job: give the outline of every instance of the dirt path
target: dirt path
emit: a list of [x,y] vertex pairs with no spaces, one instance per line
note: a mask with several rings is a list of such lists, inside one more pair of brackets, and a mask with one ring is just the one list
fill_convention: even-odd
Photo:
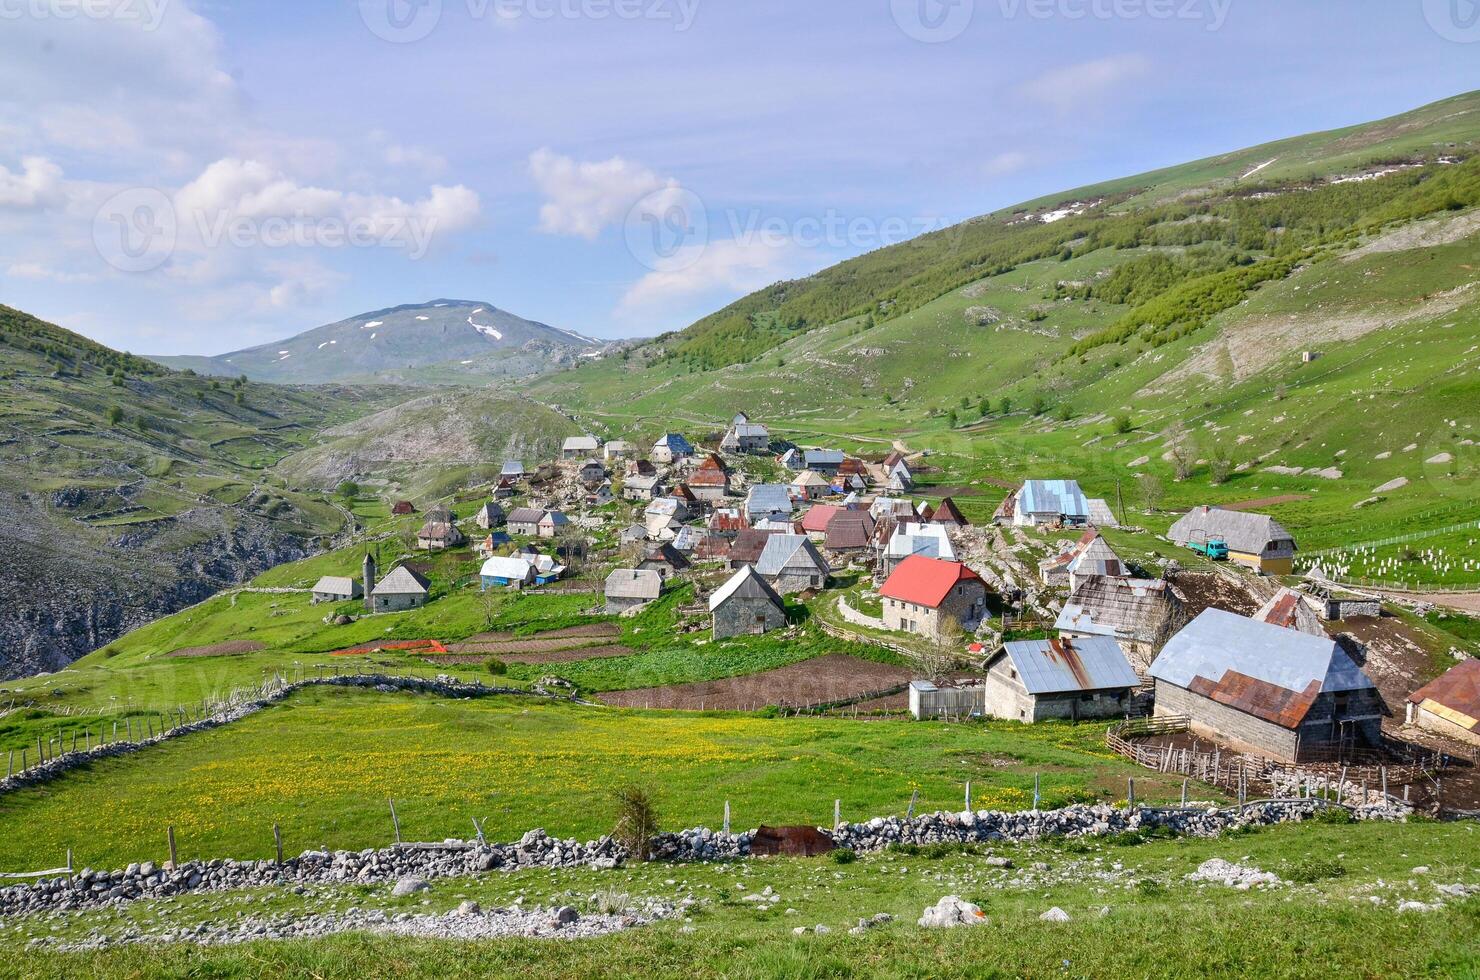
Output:
[[913,672],[906,668],[882,664],[847,655],[831,654],[773,670],[728,679],[615,692],[599,695],[598,700],[615,706],[688,710],[755,710],[770,705],[799,705],[842,700],[899,687],[913,678]]

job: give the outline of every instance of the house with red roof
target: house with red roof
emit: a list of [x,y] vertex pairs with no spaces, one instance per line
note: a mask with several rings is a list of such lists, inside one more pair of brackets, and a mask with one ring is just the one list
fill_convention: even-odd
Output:
[[1416,691],[1408,697],[1406,707],[1406,723],[1473,744],[1480,744],[1480,660],[1466,659],[1434,681]]
[[817,541],[824,540],[830,523],[835,516],[842,512],[843,508],[839,506],[820,504],[814,504],[804,515],[801,522],[803,531]]
[[932,637],[939,637],[947,621],[955,621],[963,630],[974,631],[986,615],[986,584],[978,574],[962,563],[912,555],[900,562],[880,588],[885,628]]

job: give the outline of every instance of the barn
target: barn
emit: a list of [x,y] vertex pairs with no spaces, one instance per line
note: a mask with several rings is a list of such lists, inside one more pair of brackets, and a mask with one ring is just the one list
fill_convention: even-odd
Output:
[[749,566],[744,566],[710,597],[709,608],[713,616],[714,639],[721,639],[734,636],[763,634],[786,626],[786,616],[783,601],[776,591]]

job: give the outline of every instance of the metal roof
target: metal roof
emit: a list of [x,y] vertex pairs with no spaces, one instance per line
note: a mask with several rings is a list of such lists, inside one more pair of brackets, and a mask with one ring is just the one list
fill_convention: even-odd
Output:
[[1024,513],[1063,515],[1069,517],[1088,518],[1089,508],[1087,499],[1075,480],[1030,480],[1025,482],[1017,497],[1017,510]]
[[[755,564],[756,571],[763,576],[775,576],[789,568],[796,568],[808,565],[830,573],[830,568],[818,552],[810,538],[804,535],[778,534],[770,537]],[[796,560],[799,553],[805,557],[803,561]]]
[[1006,643],[1002,651],[1010,660],[1029,694],[1037,695],[1077,691],[1092,691],[1136,687],[1140,681],[1117,642],[1110,637],[1096,637],[1016,641]]
[[738,571],[709,598],[709,609],[712,613],[731,598],[760,598],[768,600],[778,608],[784,609],[784,603],[772,587],[757,575],[753,567],[747,565]]
[[1260,554],[1269,544],[1286,540],[1294,547],[1294,537],[1276,521],[1267,515],[1225,509],[1209,506],[1198,506],[1172,525],[1167,536],[1178,545],[1185,545],[1189,542],[1222,539],[1231,550],[1249,554]]
[[904,558],[915,555],[946,560],[955,560],[956,556],[945,527],[941,525],[910,523],[897,525],[886,548],[886,556],[890,558]]
[[813,449],[808,449],[803,452],[804,465],[810,468],[818,465],[829,466],[840,466],[845,458],[844,452],[835,450]]
[[604,592],[607,597],[624,598],[657,599],[660,595],[662,580],[658,572],[652,570],[632,569],[616,569],[605,580]]
[[426,581],[404,565],[397,567],[387,574],[375,588],[373,594],[378,595],[409,594],[426,594],[428,590]]
[[1467,659],[1451,669],[1442,676],[1410,695],[1408,700],[1456,725],[1471,731],[1480,731],[1480,660]]
[[503,476],[522,476],[525,471],[522,462],[510,460],[503,463],[501,474]]
[[589,435],[567,437],[563,443],[563,451],[567,452],[588,451],[593,451],[599,448],[599,441],[596,437]]
[[750,514],[792,513],[793,507],[789,487],[783,485],[760,484],[750,487],[746,499],[746,511]]
[[1152,664],[1148,675],[1289,728],[1297,727],[1318,695],[1325,693],[1373,689],[1373,683],[1336,642],[1215,609],[1207,609],[1172,638]]
[[533,567],[530,562],[520,558],[495,556],[488,559],[483,565],[480,571],[480,576],[486,578],[496,578],[514,581],[525,581],[530,577]]
[[316,584],[311,591],[315,593],[323,593],[354,596],[361,594],[362,590],[360,583],[352,577],[324,576]]

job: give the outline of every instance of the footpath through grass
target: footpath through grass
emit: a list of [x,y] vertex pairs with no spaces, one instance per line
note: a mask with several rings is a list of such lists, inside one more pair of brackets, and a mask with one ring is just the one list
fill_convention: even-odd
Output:
[[[437,881],[427,894],[395,900],[386,886],[314,889],[302,897],[288,893],[189,896],[66,917],[23,920],[0,932],[0,950],[14,949],[20,956],[0,959],[0,976],[131,977],[273,976],[446,978],[508,976],[526,978],[640,976],[659,978],[821,977],[1286,977],[1335,976],[1468,977],[1480,970],[1480,899],[1454,900],[1434,912],[1397,912],[1401,901],[1435,902],[1436,885],[1480,880],[1480,829],[1473,824],[1283,826],[1214,840],[1158,840],[1132,845],[1118,839],[1057,841],[997,847],[1017,869],[988,868],[981,853],[867,855],[848,865],[824,858],[759,860],[705,865],[647,865],[608,871],[573,869]],[[643,899],[696,899],[685,921],[669,921],[609,938],[569,941],[444,942],[348,935],[310,941],[260,942],[238,947],[148,946],[69,955],[24,949],[31,937],[83,938],[96,927],[110,932],[133,925],[174,929],[235,914],[330,912],[354,906],[443,915],[468,898],[489,908],[575,904],[585,910],[597,891]],[[1186,881],[1185,877],[1212,856],[1248,864],[1303,883],[1247,892]],[[926,931],[914,925],[923,907],[953,893],[982,905],[991,921],[973,929]],[[846,932],[858,919],[883,911],[896,921],[856,937]],[[772,908],[742,899],[769,886],[781,897]],[[1038,916],[1054,905],[1070,913],[1069,923],[1043,923]],[[793,928],[820,924],[832,932],[793,936]]]
[[71,848],[78,866],[113,867],[164,857],[165,828],[174,825],[182,858],[265,858],[272,854],[272,824],[281,824],[287,849],[383,847],[393,839],[387,799],[394,798],[406,839],[429,840],[470,836],[477,816],[492,839],[516,839],[533,826],[587,841],[612,831],[614,789],[633,782],[652,787],[671,826],[720,825],[725,800],[731,801],[737,828],[779,823],[828,824],[837,798],[848,820],[902,812],[917,789],[920,810],[961,809],[967,779],[977,808],[1025,809],[1031,806],[1034,773],[1041,773],[1043,807],[1124,796],[1127,776],[1137,777],[1138,798],[1170,800],[1180,792],[1180,780],[1162,780],[1105,752],[1102,726],[856,722],[838,719],[778,719],[732,714],[673,714],[551,704],[510,698],[473,701],[339,689],[313,689],[226,728],[192,734],[136,754],[104,761],[40,787],[0,798],[0,870],[21,871],[60,865]]

